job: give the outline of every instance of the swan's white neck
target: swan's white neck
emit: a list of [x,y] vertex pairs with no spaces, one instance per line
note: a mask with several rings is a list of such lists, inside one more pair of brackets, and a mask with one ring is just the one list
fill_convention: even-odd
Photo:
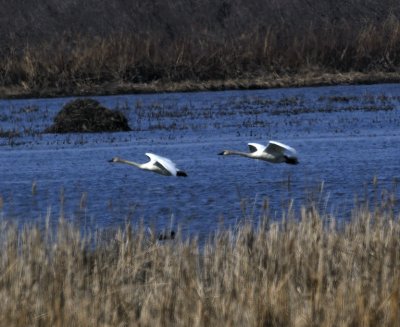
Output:
[[140,168],[141,168],[142,164],[131,161],[130,161],[123,159],[119,158],[114,162],[121,163],[122,163],[133,166]]
[[244,152],[233,150],[225,150],[223,154],[226,155],[236,155],[252,158],[253,156],[253,154],[251,153]]

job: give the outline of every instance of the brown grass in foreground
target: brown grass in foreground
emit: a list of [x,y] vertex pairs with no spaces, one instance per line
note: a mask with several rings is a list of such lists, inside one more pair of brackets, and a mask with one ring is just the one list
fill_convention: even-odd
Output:
[[3,326],[257,326],[400,326],[400,222],[393,214],[380,211],[356,210],[351,221],[338,227],[335,218],[320,215],[312,208],[302,210],[300,219],[277,223],[263,223],[257,228],[247,223],[236,229],[220,232],[201,248],[195,241],[184,241],[179,238],[170,242],[157,242],[149,238],[143,230],[133,230],[129,227],[116,233],[111,239],[94,241],[84,237],[70,225],[61,221],[57,232],[27,227],[20,231],[4,224],[1,233],[0,269],[0,321]]

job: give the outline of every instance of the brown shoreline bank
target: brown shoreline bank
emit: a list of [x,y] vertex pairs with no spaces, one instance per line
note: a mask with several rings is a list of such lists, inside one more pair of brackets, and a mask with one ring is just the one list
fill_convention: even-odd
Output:
[[395,202],[387,198],[370,211],[366,208],[354,209],[351,220],[344,225],[329,214],[323,216],[313,207],[304,207],[296,217],[289,212],[286,222],[270,222],[268,214],[261,218],[259,227],[255,227],[248,221],[232,229],[217,231],[203,247],[194,239],[188,242],[179,231],[173,241],[160,241],[144,229],[126,225],[114,233],[99,236],[82,235],[78,228],[60,218],[57,228],[48,227],[44,230],[34,226],[20,230],[13,224],[0,223],[2,238],[0,245],[1,298],[0,315],[3,326],[268,326],[274,327],[339,326],[397,326],[400,319],[399,286],[400,251],[400,218],[394,214]]
[[400,82],[400,72],[373,72],[367,73],[359,72],[337,73],[325,73],[315,72],[313,73],[308,73],[288,75],[283,75],[271,74],[263,76],[251,77],[236,79],[201,81],[197,81],[191,80],[178,82],[158,81],[147,83],[133,83],[121,81],[111,81],[100,84],[90,83],[72,85],[65,89],[52,88],[36,89],[32,89],[25,85],[16,85],[5,87],[0,87],[0,99],[43,98],[73,96],[95,96],[125,94],[159,93],[172,92],[192,92],[211,91],[234,90],[266,89],[275,88],[300,87],[311,87],[337,85],[396,83]]

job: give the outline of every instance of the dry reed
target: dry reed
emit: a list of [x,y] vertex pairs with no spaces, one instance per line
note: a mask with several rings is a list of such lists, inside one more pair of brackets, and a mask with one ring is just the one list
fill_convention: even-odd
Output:
[[[0,24],[0,91],[3,96],[101,93],[115,93],[142,90],[147,91],[169,89],[169,83],[180,83],[179,88],[185,90],[185,83],[192,83],[193,87],[213,89],[216,81],[231,81],[227,83],[217,82],[219,88],[251,87],[255,84],[247,80],[267,80],[272,86],[287,85],[300,85],[307,82],[310,74],[315,76],[309,83],[315,83],[316,76],[323,74],[362,73],[375,73],[395,74],[395,80],[399,80],[400,46],[400,4],[391,0],[353,0],[338,4],[330,0],[265,1],[259,0],[210,1],[195,2],[188,0],[171,1],[151,0],[136,1],[113,0],[91,0],[84,3],[57,0],[29,1],[18,0],[3,3]],[[385,80],[380,78],[363,81]],[[268,86],[265,82],[258,85]]]
[[298,218],[269,223],[265,216],[258,225],[244,223],[237,228],[220,231],[200,247],[195,239],[185,240],[180,236],[172,241],[158,241],[142,228],[133,229],[129,226],[106,237],[84,236],[74,227],[62,220],[53,232],[49,226],[41,230],[35,227],[16,228],[8,224],[2,224],[0,243],[0,321],[3,326],[232,326],[398,326],[400,321],[399,303],[400,281],[400,221],[392,212],[383,206],[374,210],[354,209],[351,221],[344,223],[326,215],[322,216],[312,207],[302,209]]

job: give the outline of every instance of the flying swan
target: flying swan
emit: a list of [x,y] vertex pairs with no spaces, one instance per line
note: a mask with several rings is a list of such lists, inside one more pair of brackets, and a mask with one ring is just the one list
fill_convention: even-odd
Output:
[[141,164],[136,162],[130,161],[117,157],[112,158],[109,162],[122,163],[134,166],[139,168],[145,170],[151,171],[162,175],[169,176],[176,176],[185,177],[188,175],[184,171],[177,169],[175,163],[169,159],[152,153],[146,153],[146,156],[149,157],[150,161]]
[[250,152],[244,152],[232,150],[225,150],[219,153],[219,155],[238,155],[250,158],[262,160],[272,163],[285,163],[294,165],[299,163],[297,157],[297,153],[295,149],[287,145],[274,141],[269,141],[268,145],[266,146],[256,143],[248,143],[248,145]]

